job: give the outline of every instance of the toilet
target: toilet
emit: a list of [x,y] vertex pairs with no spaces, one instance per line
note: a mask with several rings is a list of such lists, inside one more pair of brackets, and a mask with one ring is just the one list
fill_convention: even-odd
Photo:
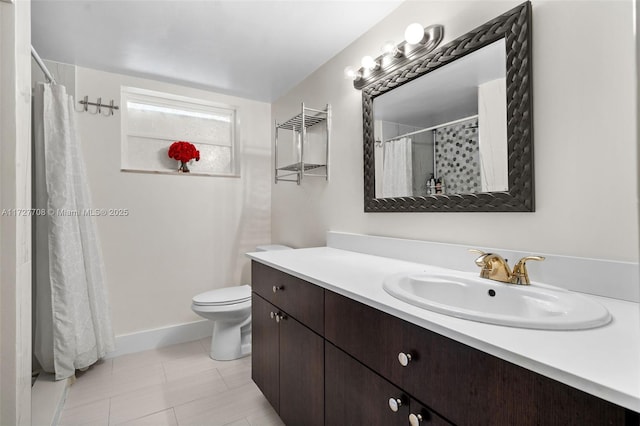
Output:
[[[193,297],[191,308],[198,315],[209,320],[213,323],[213,327],[210,357],[215,360],[234,360],[249,355],[251,351],[251,287],[246,285],[227,287],[204,292]],[[292,248],[281,245],[264,245],[256,247],[256,251],[290,250]]]

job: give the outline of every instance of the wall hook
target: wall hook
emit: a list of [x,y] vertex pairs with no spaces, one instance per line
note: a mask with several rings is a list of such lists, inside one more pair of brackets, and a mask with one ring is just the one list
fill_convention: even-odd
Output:
[[105,108],[107,108],[106,115],[103,111],[102,115],[107,116],[115,115],[113,111],[115,106],[114,105],[114,100],[111,100],[109,104],[110,105],[105,105]]

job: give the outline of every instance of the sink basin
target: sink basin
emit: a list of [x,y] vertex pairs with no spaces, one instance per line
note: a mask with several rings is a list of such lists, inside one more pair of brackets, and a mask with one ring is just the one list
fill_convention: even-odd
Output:
[[595,328],[611,322],[611,315],[603,305],[580,294],[556,287],[540,284],[533,284],[526,286],[500,283],[462,272],[454,273],[428,273],[406,274],[388,277],[383,284],[385,291],[396,298],[421,308],[460,318],[500,325],[524,328],[556,330],[573,330]]

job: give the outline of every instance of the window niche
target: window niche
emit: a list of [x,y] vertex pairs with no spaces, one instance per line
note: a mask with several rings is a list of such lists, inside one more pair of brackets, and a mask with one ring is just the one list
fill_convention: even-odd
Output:
[[121,170],[132,172],[177,174],[179,162],[168,157],[168,149],[174,141],[184,141],[192,143],[200,153],[200,160],[189,162],[190,175],[223,176],[231,176],[235,177],[240,176],[238,152],[238,111],[236,107],[172,94],[122,86],[122,129]]

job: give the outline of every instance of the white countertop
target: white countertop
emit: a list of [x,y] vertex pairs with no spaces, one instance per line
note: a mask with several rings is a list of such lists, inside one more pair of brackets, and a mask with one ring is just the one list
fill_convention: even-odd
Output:
[[608,325],[591,330],[555,331],[524,329],[494,325],[456,318],[422,309],[396,299],[384,291],[382,283],[388,275],[406,272],[443,271],[443,268],[327,247],[281,251],[248,253],[249,258],[275,268],[460,342],[627,408],[640,412],[640,306],[636,303],[595,296],[587,296],[603,304],[613,316],[613,321]]

